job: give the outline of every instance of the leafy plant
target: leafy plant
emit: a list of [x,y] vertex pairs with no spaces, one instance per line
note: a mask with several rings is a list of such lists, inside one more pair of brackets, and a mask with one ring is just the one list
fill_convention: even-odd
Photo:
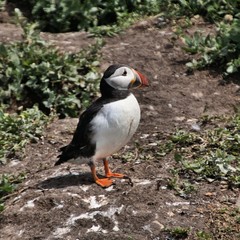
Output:
[[[224,126],[217,126],[212,129],[207,129],[204,131],[195,133],[193,132],[190,133],[182,130],[178,131],[169,137],[169,140],[164,144],[168,146],[171,145],[170,151],[174,153],[174,158],[177,164],[175,171],[174,178],[169,182],[169,186],[174,189],[179,193],[183,190],[188,189],[188,184],[180,184],[179,176],[183,177],[186,176],[191,179],[199,180],[204,179],[208,181],[221,180],[227,181],[230,187],[240,187],[240,162],[239,158],[240,150],[240,115],[235,115],[234,117],[223,119],[214,119],[215,122],[220,121],[224,121]],[[205,122],[207,118],[203,118],[203,122]],[[208,119],[209,122],[214,120]],[[164,149],[163,145],[160,150]]]
[[96,96],[98,82],[100,78],[100,74],[96,71],[98,64],[98,50],[101,44],[99,41],[93,46],[88,49],[76,54],[60,53],[57,48],[48,44],[40,38],[39,34],[36,30],[37,24],[22,24],[24,32],[22,42],[13,43],[6,45],[0,43],[0,74],[1,80],[0,87],[0,102],[12,106],[18,106],[31,107],[37,103],[42,111],[48,115],[54,109],[61,117],[68,116],[78,116],[79,109],[86,106],[92,97]]
[[176,239],[186,239],[188,237],[189,233],[189,229],[181,227],[177,227],[167,230],[170,234],[171,236],[171,238]]
[[173,0],[162,0],[160,3],[160,9],[165,10],[163,13],[166,16],[173,18],[177,18],[186,17],[186,16],[191,17],[195,15],[199,15],[201,16],[206,20],[210,22],[218,22],[222,20],[226,14],[234,15],[239,13],[239,5],[240,1],[238,0],[227,0],[229,1],[223,0],[181,0],[177,1]]
[[195,137],[194,135],[183,130],[179,130],[177,131],[171,136],[171,140],[172,142],[177,144],[180,145],[184,145],[191,144],[195,141]]
[[4,113],[4,109],[0,108],[0,143],[1,147],[0,152],[0,164],[6,163],[7,159],[14,156],[22,150],[26,143],[30,141],[36,141],[42,136],[42,132],[46,124],[50,119],[46,116],[36,107],[23,111],[19,114],[12,114]]
[[128,27],[138,19],[139,19],[139,14],[135,13],[121,13],[123,14],[118,14],[118,19],[116,23],[112,24],[102,25],[98,26],[94,26],[88,29],[89,32],[93,34],[97,37],[107,36],[111,37],[115,35]]
[[2,174],[0,180],[0,212],[4,210],[4,201],[7,196],[8,195],[10,194],[16,189],[17,185],[18,184],[22,182],[24,180],[25,176],[24,174],[20,174],[16,176],[14,175],[6,174]]
[[176,1],[172,0],[162,0],[159,7],[166,10],[161,14],[167,17],[174,19],[182,19],[183,17],[186,23],[186,19],[198,15],[207,21],[215,24],[216,29],[215,33],[207,34],[203,32],[197,31],[192,36],[188,34],[184,34],[182,28],[176,25],[176,33],[181,36],[185,44],[184,49],[191,54],[196,54],[196,57],[186,65],[191,69],[200,69],[208,66],[215,67],[223,72],[225,77],[234,73],[239,73],[240,67],[240,13],[239,15],[240,7],[240,0],[205,0],[207,1],[200,0],[196,1],[192,0],[187,1],[183,0]]
[[0,0],[0,11],[4,10],[6,4],[6,0]]
[[196,187],[187,180],[184,180],[180,179],[178,171],[172,171],[174,177],[170,178],[168,181],[168,185],[167,185],[169,189],[174,190],[176,191],[177,195],[178,195],[183,198],[187,199],[192,193],[196,191]]
[[210,234],[204,231],[200,230],[197,232],[196,233],[197,240],[212,240],[212,238]]
[[232,155],[227,154],[226,152],[219,149],[218,148],[215,152],[211,152],[211,150],[206,156],[198,158],[192,161],[186,160],[184,160],[180,163],[182,163],[184,169],[188,171],[192,171],[198,175],[198,178],[204,178],[211,182],[211,181],[218,180],[227,180],[230,184],[234,184],[238,186],[240,186],[240,164],[236,162],[238,161],[235,159],[237,158]]
[[183,37],[185,44],[184,49],[188,52],[192,54],[200,53],[200,57],[197,59],[193,59],[191,63],[187,63],[187,66],[191,68],[202,68],[209,65],[214,66],[221,67],[225,75],[227,75],[238,72],[240,69],[240,19],[233,19],[232,23],[225,23],[223,22],[218,25],[217,32],[216,36],[209,35],[205,36],[201,33],[197,32],[191,37],[185,35],[181,37]]
[[83,1],[77,0],[64,0],[60,1],[44,0],[25,0],[20,3],[15,0],[8,0],[11,2],[17,7],[24,10],[24,6],[30,9],[30,19],[35,22],[38,22],[40,29],[44,31],[57,32],[76,31],[80,29],[88,30],[94,28],[93,32],[100,32],[109,34],[111,32],[118,29],[120,22],[123,23],[122,19],[127,19],[128,14],[130,14],[130,18],[132,18],[131,14],[134,13],[141,15],[146,15],[159,12],[159,4],[160,0],[136,0],[138,1],[128,0],[123,1],[119,0],[114,1],[92,0]]

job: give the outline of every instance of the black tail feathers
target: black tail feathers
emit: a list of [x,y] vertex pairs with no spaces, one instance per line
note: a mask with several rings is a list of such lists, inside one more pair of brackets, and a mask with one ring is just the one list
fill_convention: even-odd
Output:
[[71,148],[68,144],[67,146],[61,147],[60,150],[61,151],[63,152],[59,155],[58,156],[59,159],[58,160],[55,164],[55,166],[59,165],[73,158],[73,154],[70,154],[73,152],[69,151]]

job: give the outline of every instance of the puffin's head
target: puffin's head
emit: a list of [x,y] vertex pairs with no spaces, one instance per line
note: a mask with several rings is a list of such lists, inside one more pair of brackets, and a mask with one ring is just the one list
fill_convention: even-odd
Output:
[[108,67],[108,68],[104,73],[103,78],[107,84],[111,86],[113,88],[119,90],[125,90],[142,87],[143,86],[149,86],[148,80],[147,79],[144,75],[130,67],[125,65],[112,65]]

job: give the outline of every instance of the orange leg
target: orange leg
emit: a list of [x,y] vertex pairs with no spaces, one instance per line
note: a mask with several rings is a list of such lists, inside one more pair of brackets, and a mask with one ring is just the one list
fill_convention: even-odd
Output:
[[109,168],[109,164],[107,159],[106,158],[104,159],[103,160],[105,172],[105,176],[108,177],[123,178],[125,177],[125,175],[118,173],[112,173],[110,169]]
[[105,188],[110,186],[114,183],[113,182],[111,179],[107,178],[99,179],[96,173],[96,168],[94,164],[91,164],[90,166],[93,178],[96,184],[100,185],[100,186]]

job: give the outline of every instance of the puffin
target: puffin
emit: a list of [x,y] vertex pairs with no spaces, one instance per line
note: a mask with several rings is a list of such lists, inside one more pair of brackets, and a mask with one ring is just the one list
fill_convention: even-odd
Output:
[[[109,66],[104,73],[100,83],[100,90],[101,96],[95,101],[80,115],[79,120],[71,141],[67,146],[60,148],[61,153],[59,156],[55,166],[67,162],[71,162],[81,164],[89,164],[94,182],[104,188],[111,186],[113,182],[112,178],[129,178],[122,173],[113,173],[109,167],[109,159],[111,155],[117,152],[128,143],[137,129],[140,121],[140,107],[138,102],[134,95],[129,91],[132,89],[149,86],[149,81],[142,73],[126,65],[120,64],[115,64]],[[102,161],[104,166],[105,174],[105,178],[99,178],[97,174],[95,165],[96,161]]]

